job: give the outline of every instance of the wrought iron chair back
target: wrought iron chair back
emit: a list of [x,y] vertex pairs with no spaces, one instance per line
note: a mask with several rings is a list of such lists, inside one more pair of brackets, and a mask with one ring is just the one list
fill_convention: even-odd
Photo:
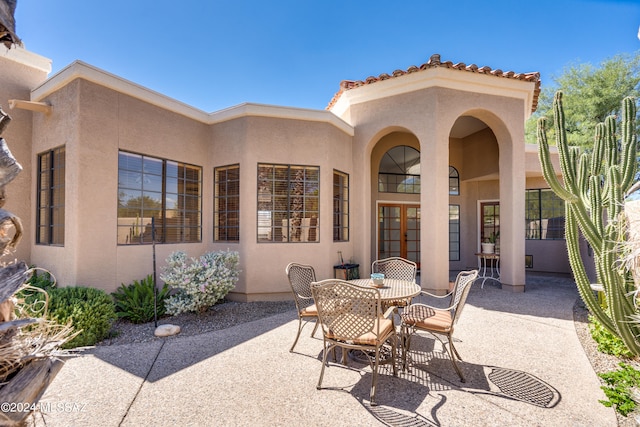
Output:
[[316,277],[314,269],[311,265],[300,264],[291,262],[293,263],[288,264],[285,270],[294,296],[295,302],[299,312],[303,309],[313,304],[313,300],[310,287],[311,283],[316,281]]
[[452,307],[452,325],[456,324],[463,310],[466,300],[471,288],[471,286],[478,276],[478,270],[472,270],[470,271],[463,271],[458,273],[452,292],[452,298],[449,306]]
[[[415,262],[399,257],[392,257],[373,261],[371,269],[372,273],[383,273],[386,278],[404,280],[414,282],[416,281],[417,271],[417,265]],[[393,306],[396,307],[396,313],[398,307],[405,307],[411,303],[411,299],[404,299],[400,300],[386,301],[382,308]]]
[[323,353],[323,364],[317,388],[321,388],[325,368],[329,351],[333,351],[335,356],[335,348],[340,347],[343,351],[343,362],[347,363],[344,357],[345,350],[360,350],[366,354],[373,370],[370,398],[371,404],[375,406],[375,395],[378,373],[378,367],[381,362],[381,349],[388,341],[391,345],[391,361],[394,375],[397,375],[395,359],[397,340],[393,319],[389,319],[392,310],[382,314],[380,293],[377,289],[361,286],[338,279],[328,279],[311,284],[311,288],[318,312],[318,318],[322,329],[324,346]]
[[368,333],[379,335],[380,331],[375,328],[378,324],[377,320],[381,315],[380,294],[377,289],[363,287],[338,280],[329,279],[324,281],[314,284],[314,293],[321,326],[323,333],[335,339],[345,341],[352,341]]
[[318,326],[317,319],[317,310],[315,306],[311,291],[311,283],[316,281],[314,268],[310,265],[295,263],[288,264],[285,270],[293,295],[296,306],[299,321],[297,334],[293,344],[290,350],[292,352],[297,344],[300,334],[307,321],[316,319],[316,322],[311,336],[315,335]]
[[372,273],[383,273],[386,278],[390,278],[411,281],[415,282],[417,273],[417,265],[415,262],[399,257],[392,257],[373,261],[371,269]]
[[[440,308],[421,303],[412,304],[405,309],[401,316],[401,328],[404,347],[403,356],[403,368],[407,369],[407,357],[410,349],[411,335],[417,331],[424,331],[430,333],[442,342],[444,350],[449,353],[453,365],[461,381],[465,382],[464,377],[456,362],[456,358],[462,360],[453,343],[454,326],[457,322],[461,314],[471,287],[478,275],[478,270],[458,272],[453,289],[449,294],[441,296],[435,295],[422,291],[420,295],[443,299],[450,296],[449,306],[445,308]],[[446,344],[441,337],[446,337],[449,349]]]

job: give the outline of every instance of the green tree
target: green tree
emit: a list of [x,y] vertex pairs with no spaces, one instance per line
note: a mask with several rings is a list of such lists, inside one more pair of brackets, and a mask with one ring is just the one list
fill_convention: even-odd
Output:
[[135,217],[141,215],[149,217],[154,216],[154,215],[158,217],[162,207],[161,203],[157,200],[145,195],[138,197],[129,199],[124,202],[126,194],[120,193],[119,197],[118,206],[119,217]]
[[574,146],[581,146],[588,149],[592,147],[594,142],[593,131],[598,123],[603,123],[608,116],[614,115],[619,118],[621,105],[620,100],[627,96],[640,97],[640,51],[633,54],[619,54],[603,61],[598,68],[588,63],[568,66],[559,77],[555,78],[553,83],[543,87],[539,97],[537,110],[526,123],[526,142],[531,143],[536,143],[536,123],[539,118],[545,117],[548,127],[550,141],[555,139],[554,129],[553,104],[554,94],[560,89],[564,94],[564,107],[566,136],[568,144]]

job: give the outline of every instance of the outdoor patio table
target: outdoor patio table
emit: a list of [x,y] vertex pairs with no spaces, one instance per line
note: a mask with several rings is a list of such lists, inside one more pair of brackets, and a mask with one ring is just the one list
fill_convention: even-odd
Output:
[[381,301],[409,299],[420,294],[421,288],[417,283],[410,281],[389,278],[385,278],[382,287],[374,286],[370,278],[365,279],[359,279],[351,280],[348,282],[363,286],[368,286],[379,289]]
[[476,253],[475,255],[478,257],[479,269],[480,272],[477,279],[482,279],[481,289],[483,288],[485,281],[492,280],[500,283],[500,271],[499,267],[500,255],[496,253]]

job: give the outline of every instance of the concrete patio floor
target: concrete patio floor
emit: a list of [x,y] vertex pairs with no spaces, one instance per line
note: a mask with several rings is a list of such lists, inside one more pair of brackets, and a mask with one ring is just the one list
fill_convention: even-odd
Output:
[[290,425],[333,426],[339,425],[384,426],[617,426],[615,411],[598,403],[606,397],[577,337],[573,321],[573,305],[579,296],[571,279],[545,276],[529,276],[525,293],[510,293],[487,282],[482,290],[478,281],[474,286],[456,330],[456,347],[465,361],[459,364],[468,381],[461,383],[439,342],[426,335],[413,339],[412,368],[393,377],[385,366],[379,379],[377,395],[378,407],[369,405],[370,369],[350,361],[350,369],[333,364],[326,369],[323,385],[329,389],[315,390],[321,367],[322,340],[320,334],[311,339],[312,326],[307,324],[293,354],[289,352],[297,327],[297,319],[294,311],[227,329],[190,337],[173,337],[144,344],[97,347],[67,361],[41,400],[49,409],[38,414],[30,421],[38,426],[270,426]]

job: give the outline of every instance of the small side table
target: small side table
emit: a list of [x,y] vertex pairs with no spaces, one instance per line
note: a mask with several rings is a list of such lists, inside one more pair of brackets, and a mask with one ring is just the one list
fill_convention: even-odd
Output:
[[478,262],[479,272],[478,279],[482,279],[482,283],[481,288],[483,288],[485,281],[489,280],[493,280],[500,283],[500,272],[499,267],[500,255],[497,253],[477,253],[475,254],[478,258]]

